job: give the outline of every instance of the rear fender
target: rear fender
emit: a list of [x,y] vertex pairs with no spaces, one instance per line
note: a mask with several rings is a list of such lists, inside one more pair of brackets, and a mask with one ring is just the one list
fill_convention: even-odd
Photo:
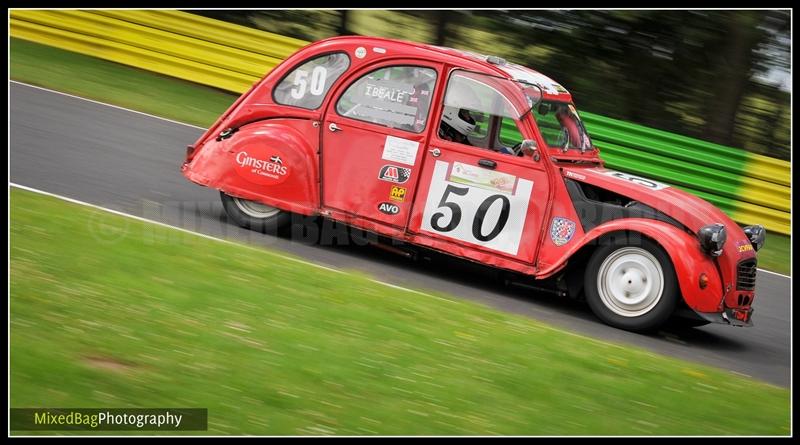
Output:
[[[288,119],[275,119],[246,125],[237,130],[230,138],[221,140],[211,139],[203,145],[190,161],[183,165],[182,172],[190,180],[201,185],[220,190],[232,196],[253,200],[289,211],[308,215],[316,213],[319,208],[319,180],[317,146],[318,130],[311,121]],[[308,143],[310,138],[314,144]]]
[[[656,220],[635,218],[628,218],[608,222],[593,228],[555,264],[541,271],[540,277],[551,276],[566,265],[568,259],[585,246],[596,244],[601,237],[614,233],[627,234],[629,242],[635,245],[640,236],[645,236],[656,242],[667,252],[674,266],[680,290],[687,305],[695,311],[706,312],[722,312],[723,286],[719,271],[713,260],[703,252],[696,237],[670,224]],[[701,273],[708,275],[708,285],[704,290],[699,287],[699,278]]]

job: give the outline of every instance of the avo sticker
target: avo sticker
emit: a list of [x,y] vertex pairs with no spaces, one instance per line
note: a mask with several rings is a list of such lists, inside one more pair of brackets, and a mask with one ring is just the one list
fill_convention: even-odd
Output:
[[286,158],[283,152],[277,149],[261,147],[251,147],[243,150],[237,153],[234,159],[235,165],[235,171],[244,179],[253,183],[263,185],[275,185],[283,183],[289,177],[291,170],[289,166],[285,164]]
[[378,206],[378,210],[383,213],[389,215],[396,215],[400,212],[400,208],[398,205],[388,202],[381,202]]

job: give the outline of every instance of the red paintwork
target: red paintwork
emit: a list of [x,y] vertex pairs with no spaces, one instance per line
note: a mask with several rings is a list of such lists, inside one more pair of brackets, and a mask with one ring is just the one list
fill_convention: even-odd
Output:
[[[703,252],[694,236],[664,222],[637,218],[630,218],[611,221],[598,226],[586,233],[578,242],[570,244],[561,254],[561,260],[540,271],[540,277],[547,277],[555,274],[569,257],[589,242],[607,233],[623,231],[638,232],[658,242],[667,252],[672,260],[683,297],[689,307],[700,312],[717,312],[721,310],[720,304],[723,288],[717,268],[711,258]],[[705,272],[709,278],[709,283],[706,289],[700,289],[698,284],[700,273]]]
[[[221,190],[229,194],[266,203],[292,212],[310,215],[319,211],[318,169],[316,149],[318,145],[318,131],[309,120],[274,119],[253,124],[243,127],[232,137],[218,142],[212,138],[200,149],[196,149],[191,163],[184,165],[183,170],[186,177],[194,182]],[[269,187],[246,179],[240,174],[241,168],[237,162],[237,157],[246,154],[252,155],[263,151],[269,156],[273,153],[281,155],[284,163],[290,170],[283,181]]]
[[[755,257],[755,251],[738,252],[737,244],[750,244],[742,229],[723,212],[706,201],[674,187],[669,187],[659,190],[653,190],[630,181],[613,177],[602,173],[609,170],[596,167],[587,168],[567,167],[562,169],[565,177],[569,177],[616,192],[650,206],[672,217],[687,227],[692,233],[696,233],[702,226],[715,222],[724,224],[727,231],[727,239],[721,256],[717,258],[716,280],[724,283],[717,298],[717,312],[723,308],[719,304],[725,295],[727,307],[738,307],[736,301],[739,294],[746,295],[753,299],[754,291],[736,291],[736,266],[738,262]],[[694,244],[698,248],[678,251],[682,254],[674,263],[690,262],[696,265],[709,259],[702,251],[695,239]],[[697,273],[693,276],[684,276],[678,274],[679,279],[691,283],[693,289],[700,291],[694,284],[697,280]],[[681,280],[681,287],[684,292],[684,298],[690,303],[685,293],[689,291],[688,287],[684,289],[685,282]],[[655,238],[660,244],[665,245],[672,240]],[[691,305],[693,309],[703,311]]]
[[[436,131],[441,118],[443,94],[450,72],[456,68],[511,79],[509,72],[530,79],[543,79],[545,98],[571,103],[572,97],[565,89],[530,69],[511,64],[501,67],[486,62],[482,56],[452,49],[386,39],[359,37],[338,37],[314,43],[293,54],[238,99],[190,149],[181,171],[191,181],[235,195],[305,215],[321,214],[370,231],[479,262],[541,278],[550,277],[562,270],[571,256],[590,241],[614,231],[637,231],[659,243],[672,258],[684,300],[695,311],[720,313],[725,307],[738,308],[737,295],[748,295],[751,303],[755,293],[736,291],[736,263],[756,255],[753,251],[739,253],[737,245],[748,241],[739,226],[718,209],[703,200],[672,187],[653,190],[626,179],[609,176],[596,149],[591,151],[542,149],[539,162],[441,140]],[[470,242],[450,236],[455,232],[434,232],[423,227],[430,218],[424,218],[427,200],[440,201],[441,189],[433,196],[435,174],[450,178],[457,163],[474,167],[479,160],[496,161],[495,173],[513,182],[513,192],[508,199],[519,199],[529,189],[526,211],[513,217],[521,225],[518,243],[512,247]],[[437,78],[425,132],[416,134],[339,116],[335,111],[336,101],[349,85],[363,75],[382,66],[411,65],[435,69]],[[611,190],[662,211],[684,225],[688,231],[654,220],[632,218],[607,222],[585,233],[565,186],[563,176]],[[350,58],[350,68],[336,80],[318,109],[310,110],[274,103],[272,88],[296,66],[317,55],[335,51],[345,52]],[[395,184],[377,179],[380,168],[393,162],[381,158],[388,135],[419,143],[407,182]],[[714,260],[701,250],[695,234],[700,227],[721,221],[729,232],[723,255]],[[562,246],[555,245],[549,229],[555,216],[576,222],[572,238]],[[547,147],[530,112],[520,121],[522,135]],[[510,91],[499,83],[496,87],[509,97],[515,107],[526,110],[526,100],[519,91]],[[392,215],[377,210],[380,202],[390,202],[398,206],[398,213]],[[394,186],[405,188],[405,196],[400,200],[389,199]],[[215,140],[221,131],[228,128],[238,129],[229,139]],[[698,282],[701,271],[709,276],[709,287],[700,290]],[[285,169],[265,161],[277,155]],[[360,58],[355,55],[357,47],[365,49],[366,55]],[[329,124],[336,124],[342,131],[328,131]],[[441,151],[439,158],[429,154],[434,148]],[[480,193],[477,188],[470,188],[470,197]],[[486,235],[482,225],[478,234]]]

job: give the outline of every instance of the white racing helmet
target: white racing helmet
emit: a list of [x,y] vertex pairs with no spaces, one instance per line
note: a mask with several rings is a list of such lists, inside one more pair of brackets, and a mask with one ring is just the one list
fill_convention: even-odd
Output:
[[475,90],[476,86],[476,81],[459,74],[455,75],[451,78],[445,98],[445,105],[443,111],[441,122],[441,126],[445,133],[458,139],[463,139],[463,142],[469,142],[468,138],[475,130],[477,126],[476,119],[470,114],[470,110],[482,110],[481,103]]
[[466,137],[474,131],[476,126],[476,122],[474,118],[471,117],[468,110],[463,108],[459,109],[455,107],[446,106],[445,105],[442,120],[455,131]]

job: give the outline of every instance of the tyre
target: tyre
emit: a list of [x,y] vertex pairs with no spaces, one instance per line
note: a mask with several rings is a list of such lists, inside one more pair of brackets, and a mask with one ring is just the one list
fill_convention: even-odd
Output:
[[626,330],[641,332],[652,331],[665,323],[673,313],[679,300],[679,290],[673,265],[669,257],[661,247],[651,240],[637,236],[634,242],[623,236],[606,239],[594,252],[588,261],[584,277],[586,300],[595,315],[609,325]]
[[239,226],[256,231],[264,233],[276,233],[280,228],[284,227],[290,223],[291,214],[283,210],[253,201],[231,196],[224,193],[220,192],[222,203],[228,217]]

